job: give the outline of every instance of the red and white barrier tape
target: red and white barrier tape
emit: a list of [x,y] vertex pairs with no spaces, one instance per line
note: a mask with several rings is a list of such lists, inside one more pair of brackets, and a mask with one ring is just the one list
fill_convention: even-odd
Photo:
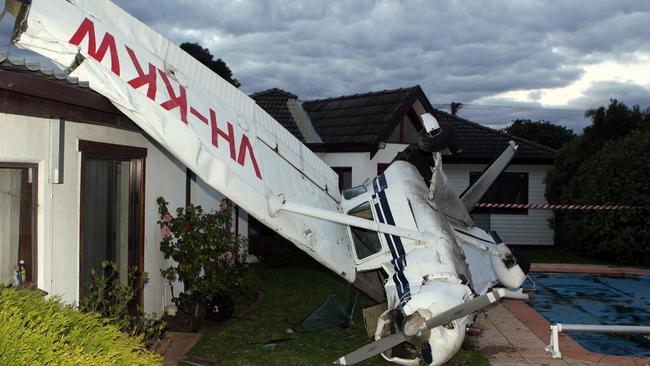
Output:
[[642,207],[631,206],[625,205],[576,205],[566,204],[562,205],[556,204],[517,204],[495,203],[478,203],[474,206],[477,208],[494,208],[517,209],[554,209],[577,210],[612,210],[635,209],[645,209]]

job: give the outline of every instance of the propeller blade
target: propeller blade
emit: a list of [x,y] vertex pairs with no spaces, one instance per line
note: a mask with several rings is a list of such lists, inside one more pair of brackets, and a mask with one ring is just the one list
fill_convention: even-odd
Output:
[[426,328],[431,329],[448,323],[454,320],[476,312],[506,296],[506,290],[500,288],[481,296],[472,299],[466,302],[453,307],[441,313],[426,320],[424,324]]
[[337,365],[353,365],[390,349],[402,343],[406,340],[402,332],[398,330],[398,332],[382,338],[374,342],[368,344],[340,358],[333,363]]
[[[503,298],[523,299],[524,294],[502,288],[498,288],[484,295],[472,299],[466,302],[453,307],[425,321],[423,327],[430,329],[446,324],[454,320],[476,312]],[[407,340],[401,330],[388,336],[366,345],[336,360],[333,364],[344,365],[352,365],[379,354],[400,344]]]

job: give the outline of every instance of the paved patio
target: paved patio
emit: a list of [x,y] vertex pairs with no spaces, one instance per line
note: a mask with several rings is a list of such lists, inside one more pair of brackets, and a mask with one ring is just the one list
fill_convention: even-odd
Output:
[[[499,366],[518,366],[522,365],[539,366],[570,365],[650,365],[650,358],[610,356],[591,352],[586,350],[564,333],[560,334],[560,350],[563,355],[562,359],[553,359],[549,353],[545,352],[545,347],[548,343],[550,335],[549,322],[523,301],[506,300],[501,303],[489,309],[486,315],[480,315],[476,323],[482,330],[478,340],[480,349],[486,354],[492,365]],[[613,274],[650,274],[650,270],[646,269],[589,265],[543,264],[534,264],[532,270],[542,272],[571,272]]]

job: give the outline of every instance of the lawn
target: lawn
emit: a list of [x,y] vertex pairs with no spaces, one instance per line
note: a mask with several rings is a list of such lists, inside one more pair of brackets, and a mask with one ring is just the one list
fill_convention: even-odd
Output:
[[[346,308],[349,291],[349,285],[315,263],[313,266],[301,265],[288,268],[265,269],[260,272],[261,286],[265,292],[264,301],[251,312],[242,317],[235,313],[235,318],[207,329],[198,344],[191,350],[189,355],[209,359],[218,365],[329,365],[341,356],[369,342],[361,316],[361,308],[375,304],[361,293],[353,318],[353,324],[345,329],[338,326],[312,333],[298,332],[291,335],[287,334],[287,329],[296,329],[303,319],[325,301],[330,294],[335,294],[340,305]],[[481,352],[469,346],[467,350],[463,350],[450,361],[449,365],[490,365]],[[390,365],[381,356],[377,356],[358,365]],[[294,338],[271,347],[262,345],[267,341],[282,338]]]

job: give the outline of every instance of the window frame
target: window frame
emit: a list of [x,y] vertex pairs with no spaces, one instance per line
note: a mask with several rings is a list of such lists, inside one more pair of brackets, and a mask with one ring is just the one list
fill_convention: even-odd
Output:
[[[344,167],[332,167],[332,171],[333,170],[337,173],[338,179],[338,187],[340,192],[342,192],[347,189],[354,187],[352,183],[352,167],[348,166]],[[343,174],[346,174],[344,173],[349,173],[350,177],[350,187],[345,187],[344,184],[344,179]]]
[[[38,286],[38,212],[37,210],[32,214],[31,233],[31,237],[32,247],[30,253],[30,261],[25,260],[28,281],[25,283]],[[26,169],[31,172],[32,176],[31,191],[33,207],[38,207],[38,193],[39,189],[38,170],[39,165],[36,163],[10,162],[0,161],[0,169]],[[19,215],[22,217],[24,213],[22,209],[22,202]],[[19,236],[23,235],[23,231],[19,229]],[[23,198],[21,194],[21,201]],[[22,258],[17,258],[18,260]]]
[[[375,232],[377,236],[379,244],[379,249],[378,251],[367,256],[362,258],[359,258],[357,251],[355,239],[354,235],[351,231],[356,229],[365,230],[365,229],[348,226],[348,233],[350,238],[352,249],[354,253],[354,259],[357,264],[362,263],[375,258],[380,255],[384,252],[386,248],[386,244],[381,233]],[[350,212],[365,204],[369,205],[370,212],[372,215],[372,221],[377,222],[376,218],[377,214],[374,209],[373,201],[363,200],[357,204],[353,207],[346,211],[346,214],[355,217],[360,217],[355,215],[351,215]]]
[[[502,172],[485,194],[479,201],[479,203],[502,203],[507,204],[511,203],[522,204],[529,204],[530,176],[529,172]],[[508,202],[500,197],[493,199],[486,199],[493,189],[497,188],[501,178],[504,177],[511,177],[514,176],[520,176],[520,183],[523,179],[523,185],[521,182],[523,189],[518,202]],[[471,212],[471,214],[485,214],[524,215],[528,215],[528,209],[524,208],[474,208]],[[469,177],[470,187],[482,174],[482,172],[469,172]]]
[[[81,154],[81,167],[79,177],[80,194],[79,201],[79,247],[78,258],[79,262],[78,269],[78,296],[82,297],[84,292],[83,273],[84,217],[84,197],[85,193],[83,179],[85,172],[87,158],[100,158],[130,161],[129,170],[129,196],[136,188],[139,198],[138,203],[133,212],[129,212],[128,222],[135,225],[135,234],[132,240],[137,247],[137,252],[132,252],[137,258],[137,263],[130,263],[138,267],[140,273],[144,273],[145,238],[145,203],[146,193],[145,189],[146,175],[146,166],[147,148],[83,140],[79,140],[78,150]],[[139,288],[136,300],[139,306],[144,306],[143,285],[142,278],[134,284]],[[131,243],[129,243],[129,258],[131,258]],[[136,174],[134,181],[131,174]],[[133,213],[137,217],[130,217]]]

